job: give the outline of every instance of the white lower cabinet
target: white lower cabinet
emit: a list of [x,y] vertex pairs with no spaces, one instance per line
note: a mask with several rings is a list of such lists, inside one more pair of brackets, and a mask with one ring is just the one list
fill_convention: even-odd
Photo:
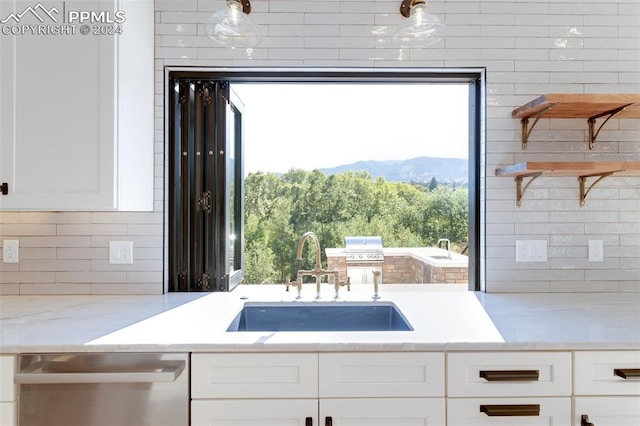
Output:
[[574,419],[572,423],[575,426],[635,426],[640,425],[640,351],[579,351],[574,353]]
[[[640,426],[640,351],[495,351],[491,352],[450,352],[446,354],[434,352],[234,353],[191,354],[191,425],[215,426],[504,426]],[[11,384],[3,384],[3,401],[0,406],[0,424],[14,425],[16,403]],[[4,378],[8,369],[13,368],[13,358],[1,357]]]
[[400,352],[396,353],[264,353],[238,354],[193,354],[191,359],[192,381],[191,425],[237,426],[276,425],[281,426],[359,426],[363,425],[392,426],[443,426],[446,421],[444,393],[444,353]]
[[441,426],[445,424],[445,398],[346,398],[342,399],[269,399],[193,400],[191,406],[191,424],[195,426],[319,426],[360,426],[364,425],[379,426]]
[[17,387],[13,382],[13,378],[16,368],[16,357],[12,355],[0,355],[0,426],[17,426]]

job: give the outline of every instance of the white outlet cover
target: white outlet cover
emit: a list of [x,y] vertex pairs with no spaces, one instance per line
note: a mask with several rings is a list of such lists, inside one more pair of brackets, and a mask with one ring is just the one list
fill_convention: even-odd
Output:
[[133,241],[110,241],[109,246],[109,264],[133,264]]
[[3,240],[3,263],[19,263],[19,240]]
[[547,240],[516,240],[516,262],[547,262]]
[[603,247],[603,240],[588,240],[588,262],[604,262]]

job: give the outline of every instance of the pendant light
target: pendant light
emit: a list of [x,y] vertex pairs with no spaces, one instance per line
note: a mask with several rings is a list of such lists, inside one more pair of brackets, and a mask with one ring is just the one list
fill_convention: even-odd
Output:
[[408,18],[396,31],[392,37],[393,44],[402,47],[415,48],[429,46],[441,40],[444,36],[445,27],[436,16],[427,13],[425,0],[403,0],[400,7],[400,12],[404,17]]
[[232,48],[251,48],[256,46],[262,41],[262,35],[260,30],[256,23],[248,16],[251,10],[251,5],[249,0],[227,0],[225,9],[214,13],[205,25],[205,34],[212,40],[222,46]]

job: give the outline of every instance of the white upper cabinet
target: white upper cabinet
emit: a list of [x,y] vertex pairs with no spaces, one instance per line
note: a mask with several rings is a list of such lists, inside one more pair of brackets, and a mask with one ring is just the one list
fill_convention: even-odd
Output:
[[[153,58],[154,16],[152,0],[88,1],[68,0],[64,2],[39,3],[20,1],[0,1],[0,18],[2,29],[0,38],[0,183],[7,183],[8,193],[0,196],[0,210],[121,210],[138,211],[153,210],[153,149],[154,69]],[[89,13],[80,23],[81,12]]]

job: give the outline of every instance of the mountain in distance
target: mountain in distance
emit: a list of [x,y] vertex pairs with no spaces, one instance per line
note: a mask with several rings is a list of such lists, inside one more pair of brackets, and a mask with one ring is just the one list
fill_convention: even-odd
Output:
[[455,158],[419,157],[405,160],[362,161],[330,168],[321,168],[320,171],[328,175],[350,171],[366,171],[375,178],[382,177],[388,181],[428,184],[434,176],[439,183],[445,183],[468,184],[468,160]]

